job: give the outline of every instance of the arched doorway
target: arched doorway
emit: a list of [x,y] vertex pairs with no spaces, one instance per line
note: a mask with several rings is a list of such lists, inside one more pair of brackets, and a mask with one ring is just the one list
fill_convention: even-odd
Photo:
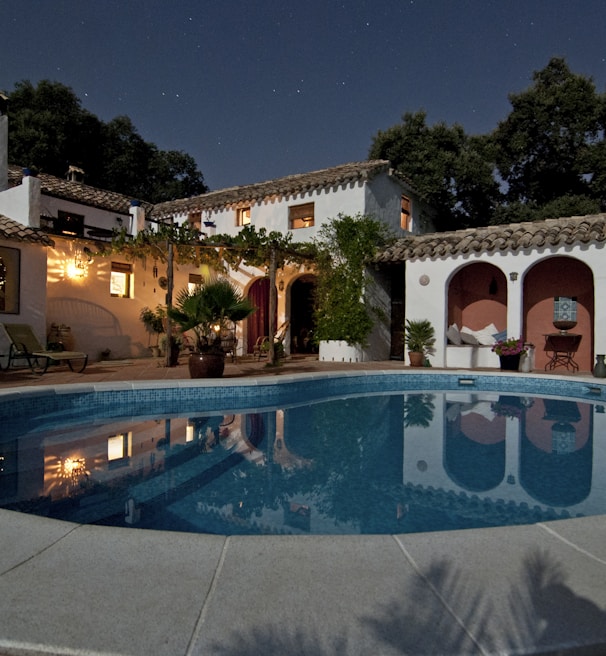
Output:
[[523,291],[523,332],[525,339],[535,345],[535,368],[543,370],[549,358],[544,350],[545,335],[557,332],[553,324],[554,314],[554,298],[568,297],[576,299],[577,324],[570,332],[582,335],[581,343],[574,358],[582,371],[591,371],[593,362],[594,283],[592,271],[584,262],[568,256],[548,257],[534,265],[524,276]]
[[[258,338],[269,334],[269,295],[270,287],[269,278],[259,278],[252,283],[248,291],[248,299],[258,309],[247,318],[246,330],[247,340],[247,353],[252,353],[255,344]],[[276,315],[273,318],[273,330],[276,331]]]
[[314,316],[314,297],[316,286],[316,276],[312,274],[307,274],[295,279],[290,288],[290,307],[291,337],[291,353],[304,353],[315,352],[315,346],[312,341],[313,333],[315,329]]

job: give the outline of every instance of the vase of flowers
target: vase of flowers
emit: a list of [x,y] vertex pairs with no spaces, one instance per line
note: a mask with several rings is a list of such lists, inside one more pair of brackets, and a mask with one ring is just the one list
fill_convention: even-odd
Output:
[[521,338],[507,338],[499,341],[493,345],[492,350],[500,357],[500,366],[501,370],[515,371],[519,370],[520,360],[521,356],[527,352],[527,348],[525,345],[524,340]]

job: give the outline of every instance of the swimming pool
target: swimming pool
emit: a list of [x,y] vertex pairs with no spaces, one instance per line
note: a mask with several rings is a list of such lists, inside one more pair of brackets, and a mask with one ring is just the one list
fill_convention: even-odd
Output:
[[0,417],[5,428],[0,445],[3,466],[0,505],[79,522],[230,534],[251,533],[394,533],[524,523],[606,512],[600,505],[603,489],[602,444],[593,437],[603,435],[603,387],[597,383],[551,377],[395,372],[349,374],[315,374],[250,381],[188,381],[171,385],[139,384],[82,386],[4,394],[0,399]]

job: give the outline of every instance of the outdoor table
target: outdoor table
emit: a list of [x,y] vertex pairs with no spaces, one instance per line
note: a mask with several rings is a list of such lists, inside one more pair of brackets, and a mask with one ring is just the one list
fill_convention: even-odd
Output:
[[574,356],[578,350],[582,338],[581,334],[567,333],[558,332],[560,333],[552,333],[544,335],[545,339],[545,344],[544,349],[550,358],[545,366],[545,370],[552,370],[559,366],[565,366],[567,369],[575,372],[579,370],[579,365],[574,361]]

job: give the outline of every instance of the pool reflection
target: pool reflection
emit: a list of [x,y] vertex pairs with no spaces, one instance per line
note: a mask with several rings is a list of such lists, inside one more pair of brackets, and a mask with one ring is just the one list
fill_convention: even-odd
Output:
[[21,434],[17,423],[6,430],[0,444],[0,506],[77,522],[227,534],[394,533],[527,523],[579,515],[605,513],[603,449],[593,452],[594,423],[604,430],[604,409],[585,403],[548,398],[451,392],[377,395],[342,399],[259,412],[111,419],[95,420]]

